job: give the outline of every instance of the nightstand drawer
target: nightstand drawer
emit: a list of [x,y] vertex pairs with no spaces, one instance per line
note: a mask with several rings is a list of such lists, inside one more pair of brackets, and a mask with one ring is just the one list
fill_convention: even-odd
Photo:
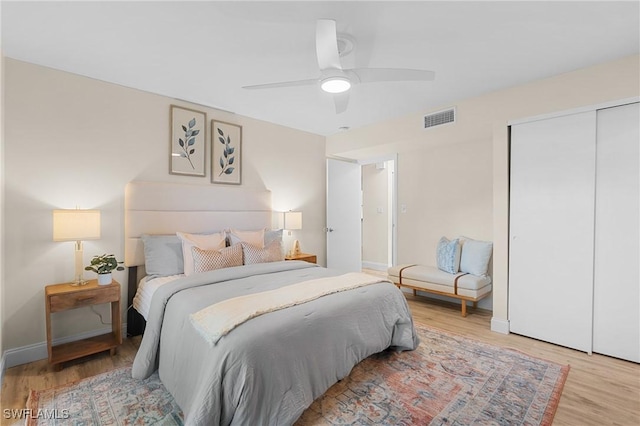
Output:
[[55,312],[92,305],[117,301],[119,300],[119,287],[109,287],[103,289],[87,290],[75,293],[58,294],[50,296],[50,312]]

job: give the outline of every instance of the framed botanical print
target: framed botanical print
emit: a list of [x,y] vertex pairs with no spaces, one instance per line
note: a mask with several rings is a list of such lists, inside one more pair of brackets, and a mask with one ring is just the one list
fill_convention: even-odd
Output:
[[212,126],[211,133],[212,137],[211,160],[211,180],[213,183],[234,184],[241,185],[242,167],[241,159],[242,155],[242,127],[234,124],[212,120]]
[[170,152],[170,174],[197,176],[205,177],[206,173],[206,113],[172,105],[171,105]]

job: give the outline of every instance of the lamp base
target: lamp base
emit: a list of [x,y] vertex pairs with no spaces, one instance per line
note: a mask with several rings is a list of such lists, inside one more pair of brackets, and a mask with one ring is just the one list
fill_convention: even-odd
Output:
[[72,286],[83,286],[89,283],[89,281],[81,278],[77,278],[76,280],[69,284]]

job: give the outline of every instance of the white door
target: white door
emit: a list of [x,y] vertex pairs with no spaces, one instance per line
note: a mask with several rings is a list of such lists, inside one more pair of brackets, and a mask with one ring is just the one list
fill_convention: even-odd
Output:
[[639,272],[640,244],[639,234],[640,186],[639,158],[640,154],[639,103],[599,110],[597,116],[596,222],[595,246],[593,351],[633,361],[640,362],[640,276]]
[[327,222],[326,226],[327,234],[327,267],[346,272],[354,272],[361,271],[362,265],[361,242],[361,165],[354,163],[332,159],[327,159]]
[[594,111],[516,125],[511,130],[509,301],[508,311],[510,331],[587,352],[592,352],[592,327],[594,228],[595,160],[596,119]]

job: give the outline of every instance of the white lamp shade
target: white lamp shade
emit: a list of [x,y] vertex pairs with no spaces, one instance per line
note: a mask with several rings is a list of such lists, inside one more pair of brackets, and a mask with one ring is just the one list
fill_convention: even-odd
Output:
[[289,230],[297,230],[302,229],[302,212],[290,211],[284,213],[284,229]]
[[53,210],[53,241],[78,241],[99,239],[101,235],[100,218],[100,210],[82,210],[78,209],[70,210]]

